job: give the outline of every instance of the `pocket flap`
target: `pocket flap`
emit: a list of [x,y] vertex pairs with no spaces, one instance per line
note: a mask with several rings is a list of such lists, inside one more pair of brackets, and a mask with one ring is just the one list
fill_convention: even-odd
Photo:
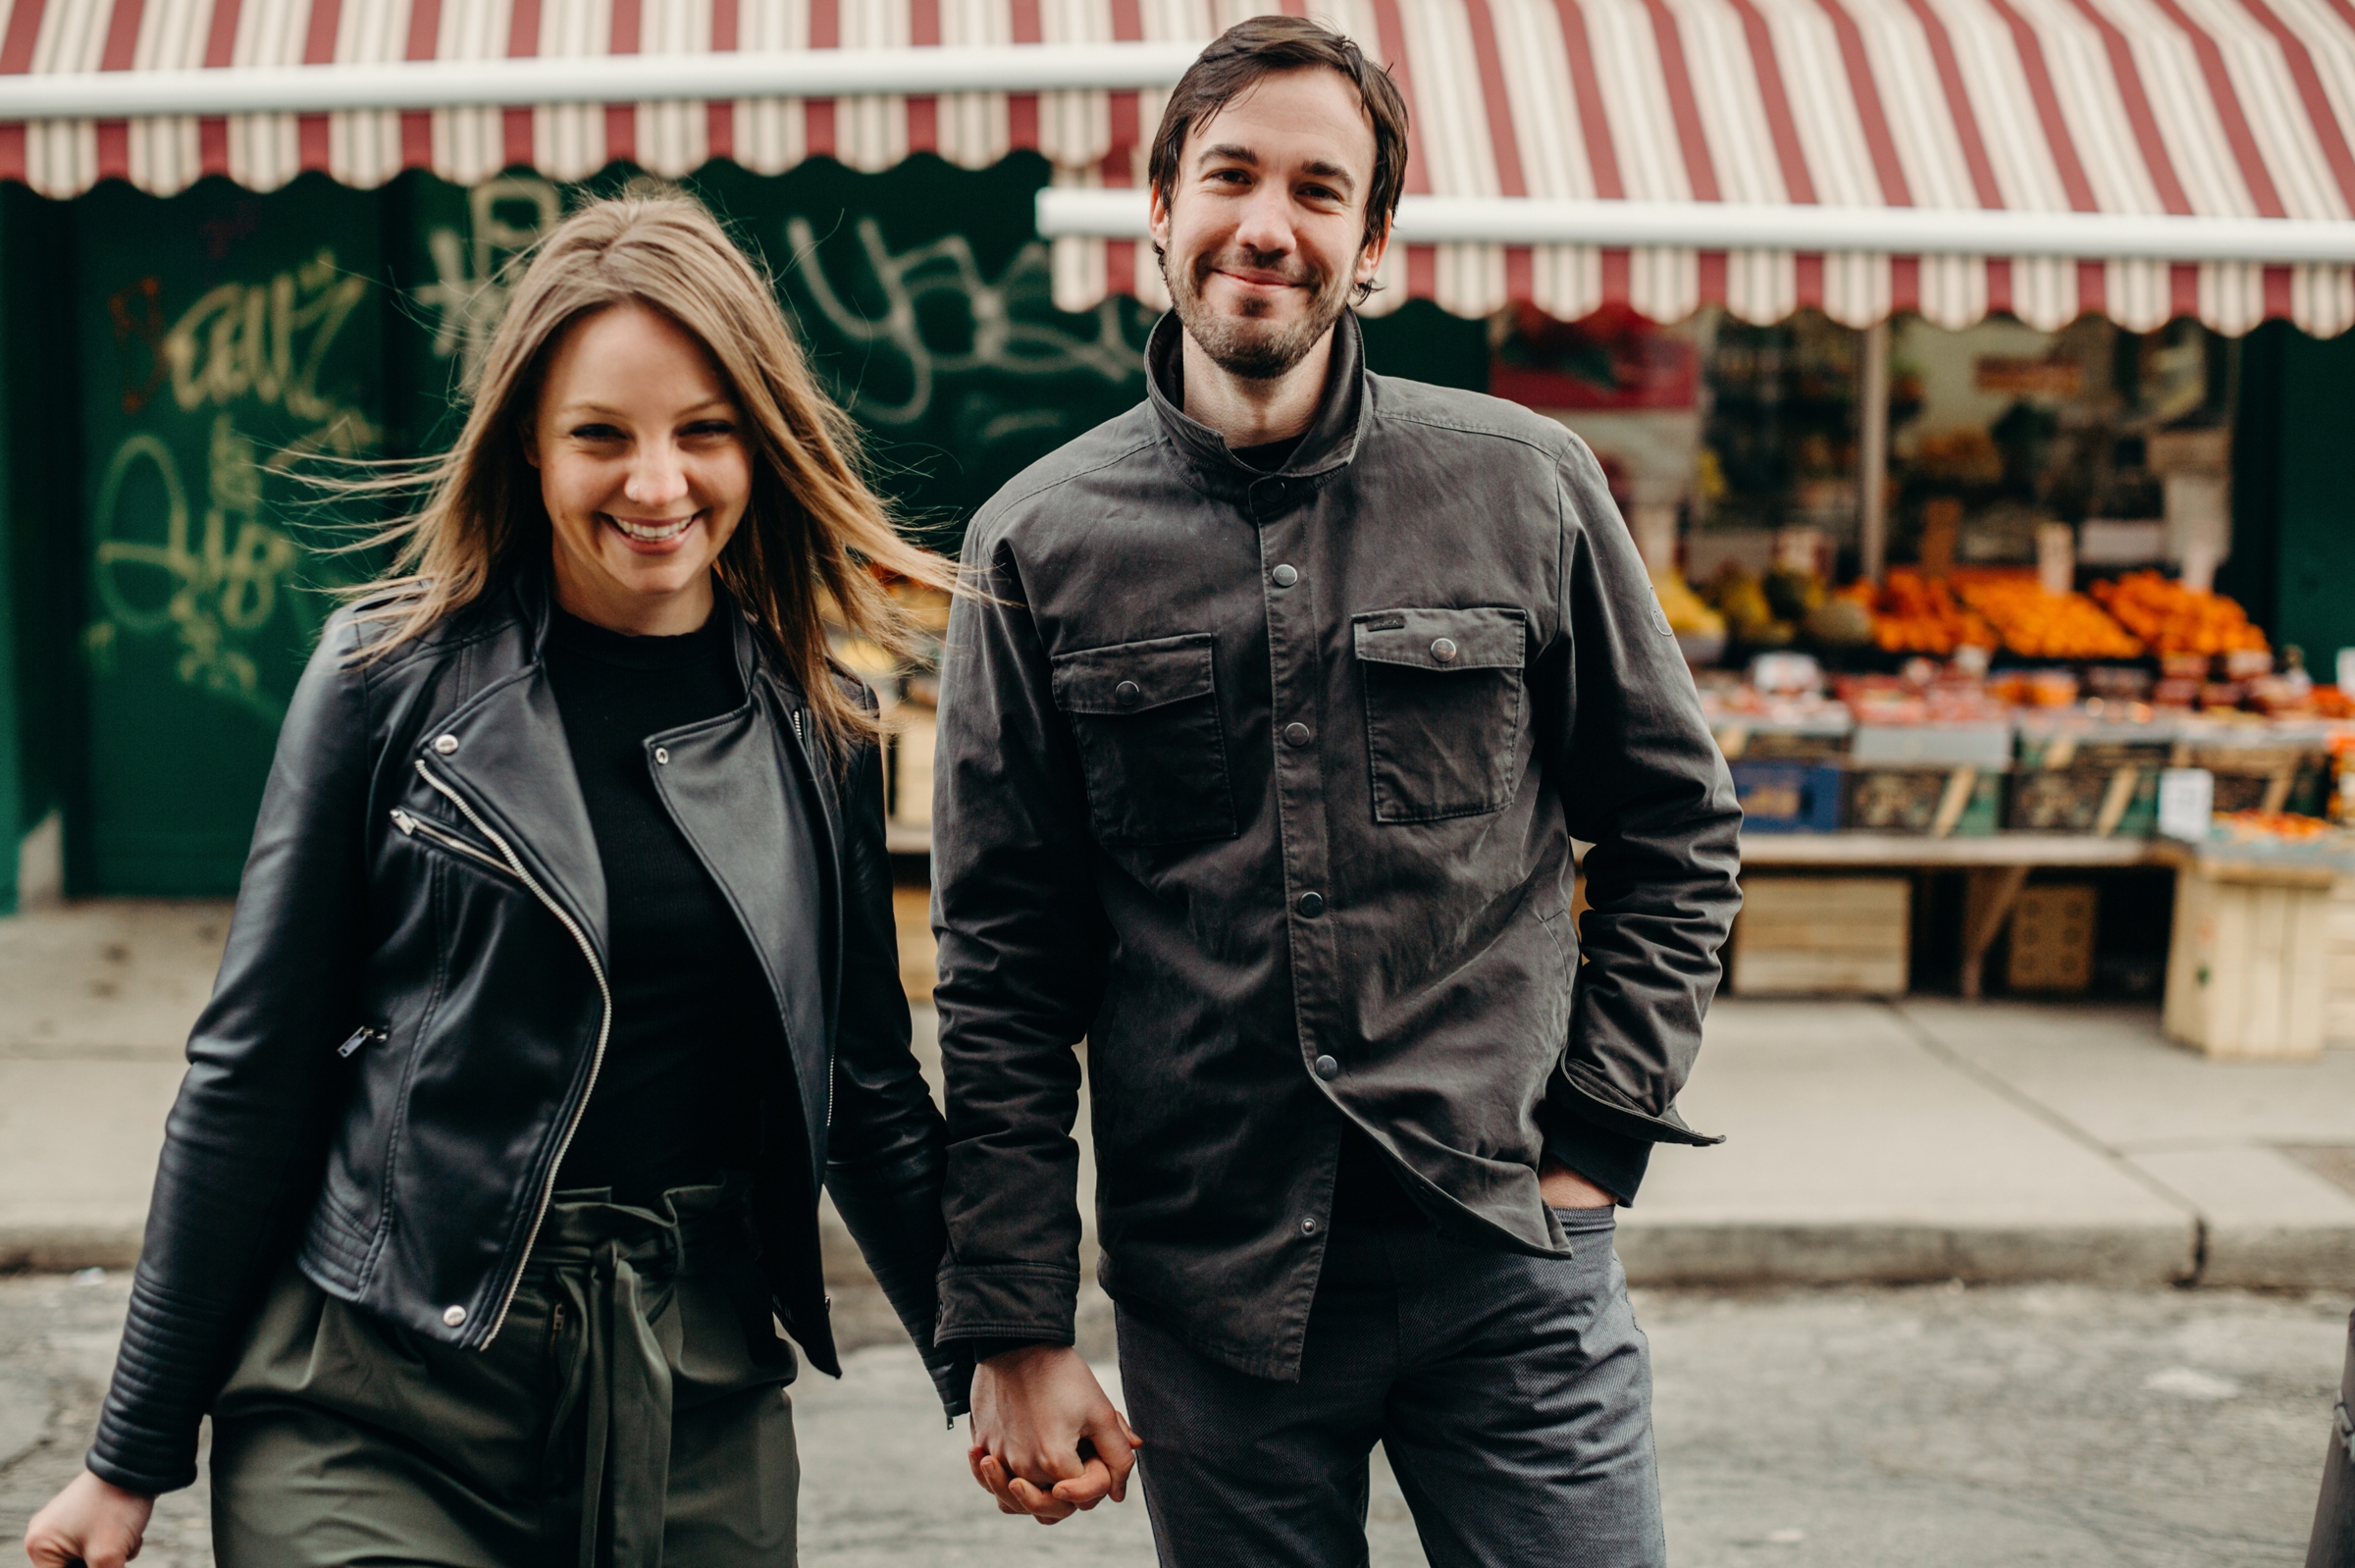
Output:
[[1475,608],[1405,608],[1362,613],[1352,618],[1356,656],[1363,661],[1411,666],[1435,671],[1521,667],[1525,660],[1525,616],[1517,609],[1483,607]]
[[1056,654],[1052,660],[1052,694],[1058,707],[1071,714],[1123,714],[1138,712],[1213,693],[1213,658],[1214,639],[1211,634],[1193,634]]

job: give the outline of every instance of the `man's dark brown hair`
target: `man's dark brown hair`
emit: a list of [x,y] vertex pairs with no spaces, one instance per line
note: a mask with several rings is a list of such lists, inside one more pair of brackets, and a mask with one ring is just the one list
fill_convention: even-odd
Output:
[[1309,68],[1333,69],[1354,84],[1371,121],[1375,142],[1375,162],[1366,207],[1366,243],[1375,240],[1389,227],[1403,186],[1408,156],[1408,111],[1402,95],[1386,68],[1369,61],[1355,41],[1316,21],[1268,14],[1241,22],[1209,44],[1172,90],[1149,155],[1149,179],[1167,208],[1173,200],[1180,157],[1189,131],[1268,75]]

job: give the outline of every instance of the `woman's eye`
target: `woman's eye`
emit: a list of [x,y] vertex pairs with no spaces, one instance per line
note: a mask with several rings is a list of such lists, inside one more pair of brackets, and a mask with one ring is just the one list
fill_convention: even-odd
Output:
[[705,438],[729,438],[737,432],[733,422],[722,420],[698,421],[686,428],[685,434],[690,437]]
[[623,433],[615,426],[592,423],[575,427],[571,433],[574,439],[589,442],[609,442],[623,439]]

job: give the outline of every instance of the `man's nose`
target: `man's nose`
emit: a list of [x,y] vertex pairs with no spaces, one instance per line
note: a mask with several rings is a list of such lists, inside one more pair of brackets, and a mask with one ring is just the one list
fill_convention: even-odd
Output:
[[677,501],[685,497],[687,488],[684,466],[674,445],[666,440],[642,445],[625,484],[625,494],[632,502],[641,506],[657,507]]
[[1293,251],[1295,244],[1288,192],[1275,182],[1260,183],[1246,202],[1233,237],[1235,243],[1253,252],[1255,261],[1273,265]]

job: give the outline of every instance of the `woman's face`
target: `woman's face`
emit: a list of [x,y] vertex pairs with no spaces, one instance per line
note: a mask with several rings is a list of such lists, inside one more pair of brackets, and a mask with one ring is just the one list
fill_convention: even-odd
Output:
[[702,626],[712,603],[711,567],[744,516],[752,488],[752,459],[740,412],[703,345],[667,316],[634,303],[608,307],[570,327],[551,351],[527,447],[552,527],[554,577],[557,601],[571,613],[613,630],[639,635],[677,635]]

